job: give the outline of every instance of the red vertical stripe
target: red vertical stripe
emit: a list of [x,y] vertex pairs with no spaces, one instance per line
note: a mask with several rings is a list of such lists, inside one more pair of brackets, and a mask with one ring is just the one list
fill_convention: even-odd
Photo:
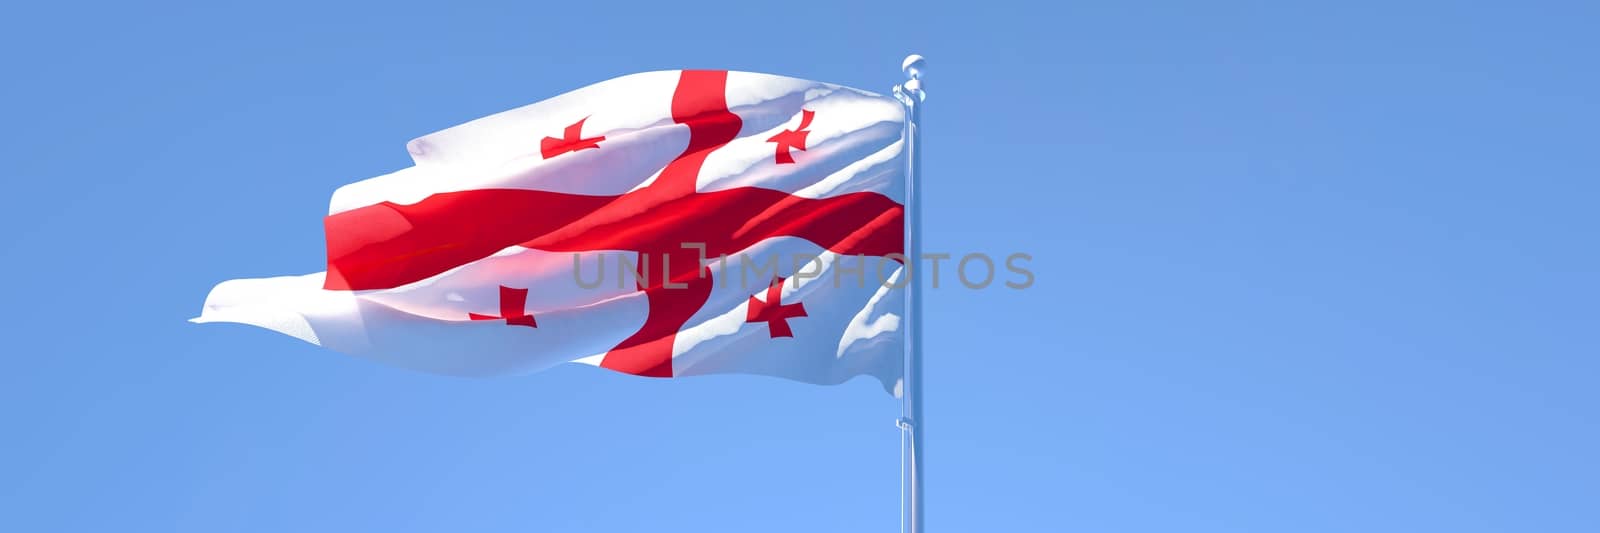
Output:
[[[634,374],[657,377],[671,377],[673,373],[671,361],[675,336],[692,315],[702,307],[712,289],[711,278],[699,270],[697,253],[683,249],[678,241],[664,242],[639,250],[659,260],[667,259],[672,270],[650,275],[646,291],[650,313],[641,329],[611,350],[601,362],[602,367]],[[711,153],[736,138],[742,126],[742,120],[729,110],[726,101],[727,71],[683,70],[671,106],[674,121],[689,127],[690,140],[684,152],[664,168],[657,180],[648,187],[626,196],[646,209],[657,208],[673,199],[694,195],[696,182],[704,162]],[[668,288],[661,285],[667,277],[688,287]]]

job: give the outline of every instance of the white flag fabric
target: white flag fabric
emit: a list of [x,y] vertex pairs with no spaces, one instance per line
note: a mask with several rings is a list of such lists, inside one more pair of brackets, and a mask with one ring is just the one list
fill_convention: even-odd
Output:
[[415,166],[342,187],[333,196],[325,223],[328,270],[312,275],[227,281],[213,288],[196,322],[235,322],[267,328],[341,352],[431,372],[480,376],[535,371],[563,362],[579,362],[644,376],[669,377],[719,373],[756,373],[827,385],[870,374],[899,396],[902,370],[904,294],[905,113],[895,99],[835,85],[756,73],[686,70],[628,75],[417,138],[408,144]]

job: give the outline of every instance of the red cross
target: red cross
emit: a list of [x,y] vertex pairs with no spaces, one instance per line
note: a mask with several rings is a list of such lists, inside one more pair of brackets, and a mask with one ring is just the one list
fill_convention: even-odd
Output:
[[525,307],[528,289],[500,286],[500,316],[469,313],[469,319],[474,320],[493,320],[504,319],[507,326],[516,325],[537,328],[534,316],[527,313]]
[[381,203],[335,214],[325,218],[328,252],[327,290],[387,289],[406,285],[489,256],[511,245],[556,252],[623,250],[649,255],[652,267],[668,262],[670,287],[653,271],[642,288],[650,309],[642,327],[607,353],[600,366],[632,374],[671,377],[674,336],[706,302],[713,287],[712,270],[699,265],[700,250],[683,248],[683,243],[704,243],[706,257],[735,254],[771,237],[800,237],[837,254],[880,256],[904,253],[902,206],[884,195],[864,192],[810,199],[771,189],[748,187],[701,192],[694,187],[701,166],[709,154],[735,138],[742,127],[741,119],[726,108],[726,71],[683,71],[671,103],[673,119],[689,128],[690,140],[683,154],[666,166],[650,185],[619,196],[583,195],[532,190],[490,189],[439,193],[413,204]]
[[795,163],[790,151],[791,148],[806,151],[806,140],[809,133],[808,127],[814,115],[814,111],[808,110],[802,110],[802,117],[799,126],[794,130],[786,130],[772,136],[766,142],[776,143],[775,152],[775,159],[777,164],[790,164]]
[[798,302],[786,305],[781,303],[781,293],[783,285],[783,279],[775,276],[768,289],[764,302],[753,295],[749,297],[747,312],[747,323],[767,322],[770,338],[785,337],[793,337],[792,331],[787,323],[787,319],[807,316],[803,304]]
[[605,136],[584,139],[581,134],[582,127],[588,116],[563,129],[563,138],[544,137],[541,141],[541,153],[543,158],[547,159],[564,153],[573,152],[584,149],[597,149],[600,142],[605,140]]

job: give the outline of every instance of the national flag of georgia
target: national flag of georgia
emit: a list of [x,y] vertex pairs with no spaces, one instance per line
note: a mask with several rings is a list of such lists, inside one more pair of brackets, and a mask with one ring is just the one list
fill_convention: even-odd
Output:
[[417,138],[407,145],[416,165],[337,189],[325,220],[327,271],[303,276],[231,280],[214,287],[197,322],[236,322],[267,328],[337,351],[427,371],[465,376],[535,371],[563,362],[579,362],[643,376],[670,377],[716,373],[756,373],[828,385],[869,374],[898,396],[902,370],[904,286],[905,111],[893,98],[830,84],[745,72],[688,70],[635,73]]

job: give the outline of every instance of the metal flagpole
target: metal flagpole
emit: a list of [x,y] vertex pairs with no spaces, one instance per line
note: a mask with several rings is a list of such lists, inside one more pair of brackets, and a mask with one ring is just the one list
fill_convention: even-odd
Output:
[[902,476],[902,533],[924,533],[923,477],[923,449],[925,441],[925,426],[923,418],[922,371],[922,285],[918,268],[922,254],[921,224],[920,123],[922,103],[925,98],[921,80],[926,63],[922,56],[914,54],[905,58],[901,67],[908,80],[894,87],[894,96],[905,106],[908,119],[905,139],[908,157],[907,235],[909,239],[905,269],[908,284],[906,312],[908,316],[902,387],[902,414],[897,424],[901,430]]

